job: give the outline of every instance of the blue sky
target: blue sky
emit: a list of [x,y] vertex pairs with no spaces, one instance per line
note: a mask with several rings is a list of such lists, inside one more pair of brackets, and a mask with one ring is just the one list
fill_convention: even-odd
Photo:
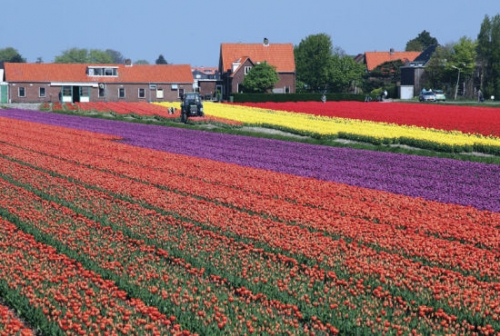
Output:
[[403,52],[407,42],[426,30],[442,44],[456,42],[463,36],[476,39],[485,15],[492,17],[500,13],[500,0],[436,0],[432,1],[360,0],[311,0],[307,1],[281,0],[228,1],[220,0],[87,0],[83,1],[65,0],[0,0],[0,48],[13,47],[29,62],[35,62],[40,56],[46,64],[66,50],[72,48],[101,49],[114,49],[133,61],[144,59],[153,64],[161,53],[169,63],[197,66],[218,66],[220,44],[225,42],[260,43],[265,36],[272,43],[291,43],[296,46],[309,35],[324,33],[331,37],[333,45],[352,55],[369,51],[387,51],[391,48]]

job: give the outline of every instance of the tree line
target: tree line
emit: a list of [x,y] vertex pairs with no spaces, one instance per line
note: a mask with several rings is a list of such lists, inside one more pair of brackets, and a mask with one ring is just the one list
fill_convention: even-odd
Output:
[[[425,30],[407,42],[405,51],[429,52],[424,74],[421,80],[424,87],[428,89],[440,89],[453,96],[459,95],[465,98],[475,98],[480,89],[486,97],[493,96],[500,98],[500,14],[490,18],[486,15],[482,23],[476,40],[464,36],[454,43],[440,45],[437,39]],[[395,60],[384,63],[369,72],[363,63],[357,62],[353,56],[349,56],[339,47],[334,46],[329,35],[322,33],[306,36],[294,49],[296,72],[296,92],[349,93],[362,93],[376,95],[384,90],[390,91],[393,98],[398,96],[398,86],[401,80],[401,68],[404,64],[402,60]],[[264,62],[254,66],[249,72],[242,83],[246,92],[268,92],[279,79],[274,67]]]
[[[54,63],[76,63],[99,64],[125,64],[126,58],[121,52],[111,49],[102,50],[96,49],[75,48],[71,48],[64,51],[54,59]],[[0,49],[0,61],[16,63],[25,63],[26,61],[17,50],[11,47]],[[156,64],[169,64],[161,53],[155,61]],[[146,60],[138,60],[133,63],[136,64],[151,64]],[[38,57],[36,63],[43,63],[42,57]]]

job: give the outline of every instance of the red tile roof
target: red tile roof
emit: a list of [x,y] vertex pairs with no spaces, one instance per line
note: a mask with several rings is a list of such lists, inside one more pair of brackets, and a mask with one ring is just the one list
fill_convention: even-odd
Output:
[[295,65],[293,45],[291,44],[276,44],[270,43],[266,45],[262,43],[245,44],[243,43],[222,43],[220,53],[222,69],[223,72],[230,71],[232,70],[232,64],[236,62],[240,59],[246,57],[250,58],[254,64],[265,61],[269,64],[276,67],[276,72],[295,72]]
[[368,70],[371,71],[380,65],[386,62],[397,60],[408,61],[412,61],[421,54],[418,52],[399,52],[395,51],[393,52],[387,51],[389,52],[365,52],[365,59],[366,65]]
[[[190,65],[135,65],[131,66],[107,64],[106,65],[88,64],[30,63],[5,63],[5,77],[7,82],[81,82],[136,83],[193,83],[193,78]],[[117,67],[118,76],[114,77],[100,76],[91,76],[87,75],[87,66],[96,67]]]

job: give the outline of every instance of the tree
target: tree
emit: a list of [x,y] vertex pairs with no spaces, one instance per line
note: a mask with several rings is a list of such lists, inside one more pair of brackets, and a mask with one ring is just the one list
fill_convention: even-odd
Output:
[[272,89],[277,82],[279,81],[279,77],[276,71],[276,68],[270,65],[266,62],[262,62],[253,66],[251,70],[247,74],[244,79],[242,83],[244,90],[249,92],[256,93],[264,93]]
[[106,49],[105,51],[111,58],[113,63],[116,64],[121,64],[125,63],[125,57],[118,51],[110,49]]
[[168,64],[168,62],[167,62],[162,54],[161,53],[156,61],[156,64]]
[[438,43],[437,39],[431,36],[430,33],[425,30],[424,30],[415,38],[407,42],[406,46],[405,51],[421,51],[425,50],[429,46],[438,44]]
[[347,91],[350,87],[355,85],[361,79],[363,74],[365,70],[365,66],[360,63],[356,63],[352,57],[347,56],[343,53],[338,53],[332,56],[331,61],[329,79],[328,86],[331,91],[339,92],[343,92]]
[[452,69],[460,68],[463,75],[471,77],[476,68],[476,64],[477,52],[476,53],[477,45],[475,41],[465,36],[460,38],[458,42],[453,45],[453,53],[451,59],[447,63]]
[[65,51],[60,55],[55,57],[54,62],[55,63],[87,63],[87,59],[88,51],[89,50],[85,49],[72,48]]
[[6,47],[8,48],[0,49],[0,61],[15,63],[25,63],[26,59],[21,56],[19,52],[15,49],[11,47]]
[[316,92],[322,91],[330,80],[331,68],[332,63],[331,58],[333,49],[331,39],[327,34],[321,33],[322,34],[311,35],[301,40],[298,46],[294,47],[294,52],[296,67],[297,80],[304,82],[311,91]]
[[447,65],[448,61],[449,60],[453,59],[454,50],[453,48],[454,44],[450,43],[443,46],[438,46],[426,65],[424,77],[422,79],[422,86],[428,88],[433,88],[446,90],[447,87],[450,88],[453,81],[456,77],[456,70],[452,73]]
[[146,65],[150,63],[146,60],[138,60],[134,62],[134,64],[141,65]]
[[455,94],[457,94],[460,87],[462,88],[462,95],[470,97],[473,89],[471,85],[466,91],[466,84],[471,82],[472,76],[476,68],[476,42],[467,37],[463,36],[458,42],[453,45],[453,53],[451,59],[445,63],[445,69],[452,72],[453,74],[457,76],[457,82],[455,85]]
[[62,55],[56,56],[54,63],[78,63],[101,64],[113,64],[113,60],[107,52],[95,49],[88,50],[86,49],[71,48],[63,52]]
[[316,92],[345,92],[358,81],[362,79],[362,75],[365,69],[363,65],[356,63],[352,57],[346,55],[343,49],[338,46],[334,47],[329,36],[325,34],[319,34],[315,35],[311,35],[301,41],[299,45],[294,48],[294,54],[296,63],[297,83],[297,89],[299,93],[305,90]]
[[113,64],[114,62],[111,56],[105,51],[95,49],[91,49],[89,52],[88,57],[88,62],[85,63],[98,64]]
[[473,76],[476,70],[476,61],[477,57],[476,50],[476,41],[464,36],[457,42],[448,44],[444,46],[438,46],[427,64],[424,78],[422,83],[424,87],[433,88],[449,88],[448,93],[455,94],[462,87],[462,95],[470,97],[474,94],[473,89]]
[[485,94],[500,97],[500,16],[498,14],[491,18],[485,16],[478,35],[477,42],[477,51],[480,75],[479,76],[479,84]]

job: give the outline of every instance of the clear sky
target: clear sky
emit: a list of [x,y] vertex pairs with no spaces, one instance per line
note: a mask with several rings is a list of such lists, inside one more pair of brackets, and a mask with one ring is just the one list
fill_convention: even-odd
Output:
[[463,36],[476,39],[485,16],[492,17],[500,13],[500,0],[428,0],[412,1],[390,0],[264,0],[242,1],[216,0],[51,0],[0,0],[0,48],[13,47],[29,62],[35,62],[39,56],[46,64],[69,48],[114,49],[133,61],[146,60],[153,64],[161,53],[169,63],[197,66],[218,66],[220,43],[260,43],[265,36],[272,43],[291,43],[296,46],[309,35],[324,33],[330,36],[334,47],[339,47],[352,56],[367,51],[387,51],[391,48],[403,52],[407,42],[425,30],[441,44],[456,42]]

